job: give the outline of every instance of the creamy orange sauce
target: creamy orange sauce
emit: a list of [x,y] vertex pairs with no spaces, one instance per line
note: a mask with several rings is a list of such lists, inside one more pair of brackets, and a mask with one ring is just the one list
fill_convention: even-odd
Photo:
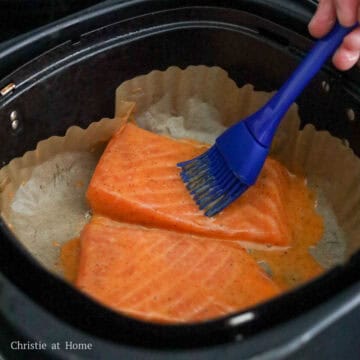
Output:
[[290,223],[293,235],[293,241],[291,247],[282,251],[271,251],[255,250],[251,251],[251,255],[258,261],[265,261],[270,268],[273,281],[282,289],[285,290],[294,287],[320,274],[324,270],[314,259],[309,252],[310,247],[316,245],[323,235],[324,229],[323,219],[316,211],[315,207],[316,201],[316,195],[306,186],[306,182],[304,178],[300,176],[292,176],[289,186],[289,198],[287,204],[288,221]]
[[63,271],[66,279],[71,282],[75,282],[77,275],[79,263],[80,247],[80,238],[73,238],[65,243],[61,248],[60,257],[60,264]]
[[[286,290],[305,282],[318,275],[323,271],[322,267],[316,262],[309,252],[310,247],[316,245],[323,235],[324,227],[322,218],[316,211],[315,207],[316,199],[316,195],[306,185],[305,179],[300,176],[292,176],[289,185],[289,200],[287,204],[288,208],[287,213],[292,215],[287,219],[290,223],[293,234],[293,241],[292,246],[285,250],[278,251],[274,250],[253,250],[249,253],[258,261],[265,261],[271,271],[271,278],[281,289]],[[69,281],[74,282],[76,278],[78,266],[80,249],[80,242],[79,238],[75,238],[68,241],[61,249],[61,265],[64,272],[65,276]]]
[[[291,239],[290,246],[285,250],[251,250],[251,254],[259,263],[264,262],[269,269],[273,280],[281,289],[286,290],[302,283],[321,273],[323,269],[308,252],[310,247],[316,245],[323,235],[324,230],[322,217],[316,212],[316,198],[314,193],[309,190],[304,177],[299,175],[297,176],[283,177],[277,186],[280,188],[281,200],[285,205],[285,211],[281,213],[282,218],[287,217],[287,231],[282,233],[286,241],[279,242],[279,236],[275,235],[275,241],[271,243],[280,245],[285,244]],[[191,140],[182,140],[177,143],[173,143],[174,140],[161,137],[144,131],[133,126],[127,126],[128,144],[124,143],[124,139],[118,141],[116,146],[134,147],[134,154],[138,154],[139,145],[143,149],[143,144],[137,144],[136,140],[144,138],[151,146],[156,140],[159,146],[159,152],[176,144],[176,150],[173,154],[175,158],[168,159],[172,164],[182,160],[177,158],[179,154],[179,145],[191,144],[196,147],[184,148],[188,153],[184,154],[184,159],[193,158],[196,154],[192,152],[200,152],[204,150],[198,147],[198,142]],[[76,237],[64,245],[61,250],[60,262],[66,278],[73,283],[76,279],[78,268],[80,252],[80,240]],[[270,196],[272,187],[277,182],[272,181],[268,190],[261,188],[267,183],[264,179],[263,183],[258,186],[254,193],[255,186],[241,197],[247,205],[256,202],[259,195]],[[242,218],[227,223],[231,233],[234,228]],[[209,222],[204,222],[201,229],[206,231],[203,235],[208,236]],[[267,202],[263,208],[257,204],[256,210],[266,212],[269,208]],[[190,228],[182,228],[183,231],[189,229],[191,234],[195,225],[190,218]],[[77,181],[75,185],[80,188],[86,185],[81,181]],[[123,163],[119,163],[118,170],[127,169]],[[142,177],[138,188],[145,188]],[[170,190],[168,194],[172,193],[174,184],[169,182]],[[160,218],[157,221],[163,225],[166,219]],[[117,136],[125,136],[125,129]],[[269,166],[274,169],[276,164],[272,162]],[[100,177],[100,184],[102,187],[104,178]],[[183,184],[179,181],[179,189],[183,189]],[[189,215],[197,213],[197,207],[192,214],[191,210]],[[125,193],[129,192],[133,189],[124,189]],[[277,171],[279,176],[274,178],[280,178],[281,171]],[[112,209],[113,205],[105,201]],[[195,206],[191,200],[189,206]],[[96,193],[96,201],[98,201],[98,194]],[[263,171],[263,178],[267,175]],[[178,231],[177,225],[173,228]],[[276,201],[277,196],[271,200]],[[125,158],[125,164],[129,159]],[[109,181],[115,180],[111,177]],[[249,196],[251,190],[253,195]],[[250,217],[249,222],[254,218]],[[224,232],[223,237],[228,233]],[[159,198],[160,202],[164,200]],[[111,166],[112,169],[117,167]],[[116,141],[115,137],[112,141]]]

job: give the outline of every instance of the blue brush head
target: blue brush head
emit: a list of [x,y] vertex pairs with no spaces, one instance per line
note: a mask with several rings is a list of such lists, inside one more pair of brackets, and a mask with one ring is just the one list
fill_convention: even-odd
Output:
[[[260,172],[268,152],[268,149],[257,143],[244,122],[242,122],[231,128],[231,132],[227,131],[218,138],[215,145],[211,147],[208,151],[194,159],[177,164],[181,169],[180,175],[188,190],[201,210],[204,210],[206,216],[213,216],[220,212],[245,192],[256,180]],[[241,143],[237,139],[242,139]]]
[[240,196],[243,192],[247,190],[248,186],[240,182],[234,174],[228,167],[223,157],[216,147],[214,146],[200,156],[192,160],[177,164],[182,168],[180,175],[190,193],[201,210],[205,210],[205,215],[210,217],[220,212]]

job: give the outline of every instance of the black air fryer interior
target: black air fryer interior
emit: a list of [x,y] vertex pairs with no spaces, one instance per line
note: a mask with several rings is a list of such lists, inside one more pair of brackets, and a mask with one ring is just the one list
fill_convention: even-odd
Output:
[[[113,116],[115,88],[123,81],[155,69],[164,70],[173,64],[184,68],[189,65],[216,65],[224,68],[239,86],[248,83],[254,84],[257,90],[276,90],[292,71],[300,58],[310,47],[312,41],[307,33],[306,25],[314,9],[312,1],[195,1],[151,1],[111,1],[22,37],[0,49],[0,89],[12,82],[16,85],[16,89],[0,98],[0,115],[3,125],[0,130],[0,160],[2,165],[34,148],[38,142],[53,135],[63,135],[68,127],[75,124],[84,127],[101,118]],[[319,324],[325,327],[357,306],[360,302],[359,295],[360,261],[359,254],[353,256],[345,266],[336,268],[306,286],[252,309],[255,319],[243,323],[232,316],[198,325],[164,326],[140,322],[117,314],[97,304],[41,268],[21,246],[2,222],[0,249],[0,267],[3,287],[0,291],[1,307],[0,321],[11,326],[14,335],[49,340],[70,334],[73,338],[90,339],[110,355],[119,351],[136,351],[133,345],[143,349],[190,349],[201,352],[226,350],[229,356],[256,354],[286,343]],[[342,75],[329,65],[313,81],[298,100],[302,124],[313,123],[317,129],[325,129],[335,136],[347,140],[356,154],[360,156],[360,122],[356,120],[360,113],[360,73],[358,68]],[[11,126],[10,115],[14,110],[19,114],[20,126],[15,132]],[[348,119],[349,108],[355,112],[355,122]]]

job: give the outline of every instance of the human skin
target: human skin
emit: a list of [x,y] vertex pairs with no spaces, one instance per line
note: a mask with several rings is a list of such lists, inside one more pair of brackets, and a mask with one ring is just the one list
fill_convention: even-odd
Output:
[[[317,38],[321,38],[327,34],[338,20],[341,25],[348,27],[354,25],[360,17],[360,0],[320,0],[317,10],[309,24],[309,30],[312,35]],[[340,70],[348,70],[358,62],[360,55],[360,28],[357,28],[346,36],[342,44],[334,55],[332,60],[334,65]]]

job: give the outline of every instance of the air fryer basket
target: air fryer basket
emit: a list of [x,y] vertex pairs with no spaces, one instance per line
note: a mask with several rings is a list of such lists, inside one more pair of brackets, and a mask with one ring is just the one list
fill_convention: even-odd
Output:
[[[210,1],[159,1],[111,1],[19,38],[0,49],[0,89],[14,83],[13,89],[0,96],[0,117],[2,121],[0,132],[0,161],[4,165],[13,158],[35,148],[38,142],[53,135],[64,135],[67,128],[74,124],[84,127],[101,118],[113,116],[115,88],[123,81],[155,69],[163,70],[172,65],[183,67],[196,64],[216,65],[225,69],[238,85],[252,83],[257,90],[276,91],[312,44],[306,26],[315,5],[310,1]],[[60,279],[48,273],[22,248],[5,224],[1,221],[0,259],[1,283],[0,294],[2,311],[0,321],[11,323],[21,336],[48,339],[61,333],[95,341],[112,341],[113,351],[123,344],[145,348],[194,348],[221,346],[231,353],[257,340],[256,348],[246,354],[260,352],[307,330],[311,319],[321,325],[331,311],[334,320],[359,305],[360,255],[356,254],[343,266],[335,268],[309,284],[269,302],[236,315],[196,325],[165,326],[145,323],[122,316],[95,303]],[[302,125],[313,123],[317,129],[326,129],[333,135],[347,141],[356,154],[360,156],[360,80],[360,69],[354,69],[345,74],[340,74],[329,64],[310,84],[298,101]],[[265,340],[263,335],[300,318],[305,319],[285,334],[279,335],[276,341]],[[36,335],[29,333],[29,327],[33,319],[29,314],[36,314]],[[14,127],[14,115],[18,123]],[[50,323],[54,333],[49,332]]]

